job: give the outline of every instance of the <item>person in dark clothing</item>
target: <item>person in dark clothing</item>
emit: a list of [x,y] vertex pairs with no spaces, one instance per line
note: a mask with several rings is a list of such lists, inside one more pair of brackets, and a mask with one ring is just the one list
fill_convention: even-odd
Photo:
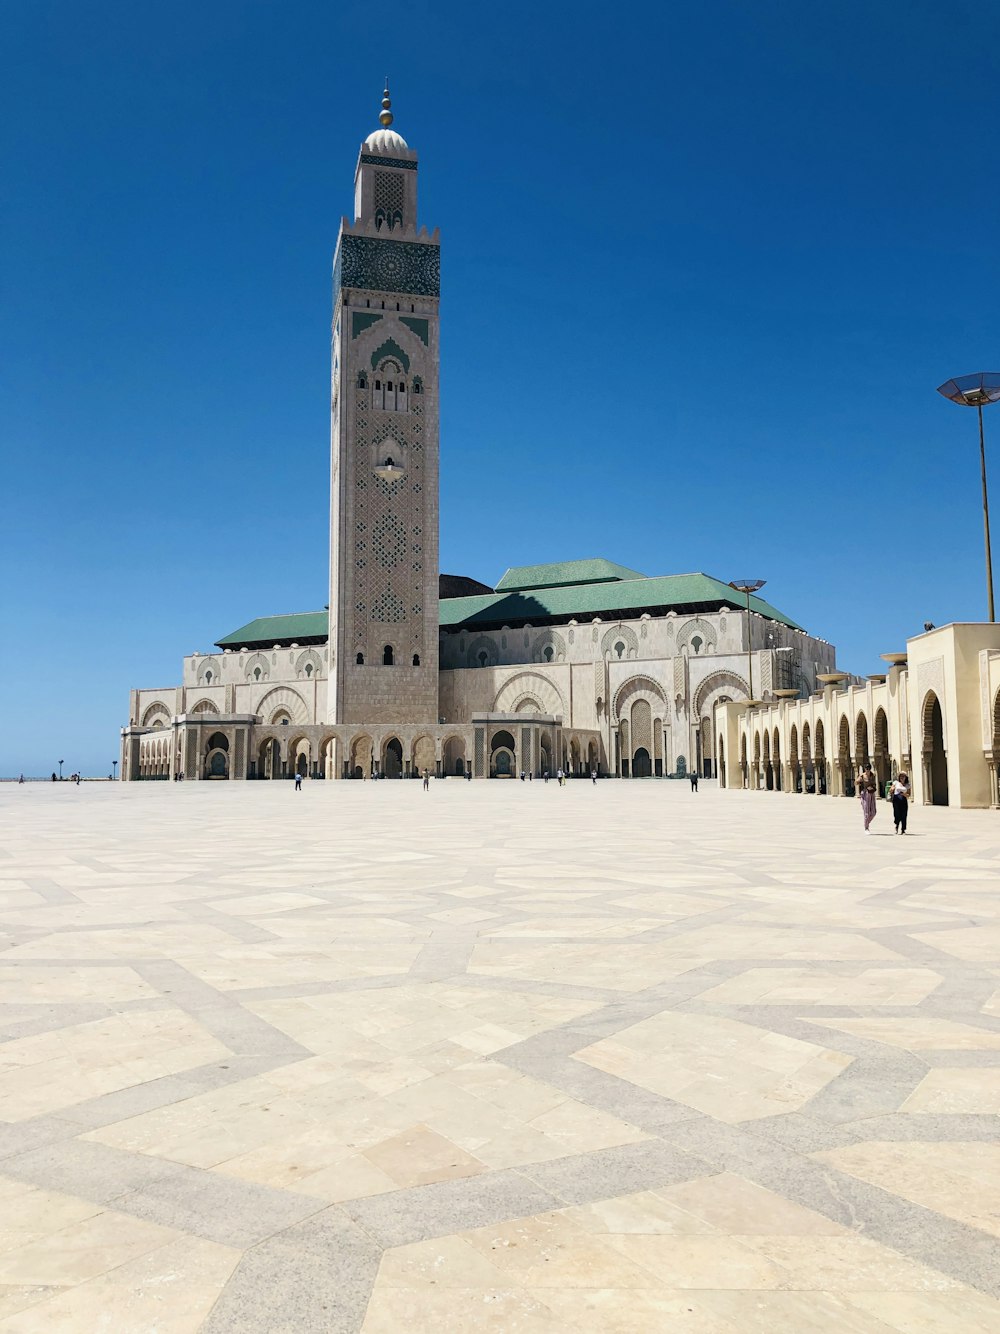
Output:
[[895,832],[905,835],[906,831],[908,810],[908,799],[910,791],[910,786],[907,774],[901,772],[893,782],[890,793],[893,811]]
[[698,792],[698,774],[692,770],[689,775],[692,792]]

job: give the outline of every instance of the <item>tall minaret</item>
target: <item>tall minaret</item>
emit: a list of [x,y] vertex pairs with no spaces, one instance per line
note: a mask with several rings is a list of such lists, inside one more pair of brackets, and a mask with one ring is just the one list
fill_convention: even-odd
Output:
[[362,144],[355,176],[355,219],[342,219],[333,272],[329,721],[352,723],[438,723],[438,390],[439,236],[416,228],[417,155],[395,131],[387,81],[378,128]]

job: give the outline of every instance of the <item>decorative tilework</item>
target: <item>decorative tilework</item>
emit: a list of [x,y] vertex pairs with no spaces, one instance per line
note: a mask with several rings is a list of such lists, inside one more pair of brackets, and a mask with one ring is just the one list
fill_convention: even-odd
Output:
[[429,320],[425,318],[410,316],[400,316],[400,322],[410,329],[417,336],[421,339],[425,346],[429,346]]
[[372,605],[371,614],[373,620],[382,623],[398,623],[405,620],[405,608],[400,601],[391,591],[387,589],[375,599]]
[[376,210],[384,210],[391,228],[397,214],[401,223],[405,199],[405,188],[403,178],[393,172],[376,171],[374,179],[373,200]]
[[417,161],[412,161],[366,154],[361,154],[360,162],[367,165],[386,166],[404,170],[417,170]]
[[342,287],[436,297],[440,296],[440,255],[438,245],[359,236],[345,234],[341,238],[334,269],[334,287],[336,293]]
[[406,554],[406,538],[405,527],[395,515],[385,514],[379,518],[373,526],[372,541],[373,550],[379,564],[384,568],[395,568]]
[[355,338],[384,317],[381,312],[355,311],[352,314],[352,338]]
[[371,364],[373,371],[380,361],[387,357],[393,357],[401,363],[405,371],[409,372],[410,358],[394,339],[389,338],[372,353]]

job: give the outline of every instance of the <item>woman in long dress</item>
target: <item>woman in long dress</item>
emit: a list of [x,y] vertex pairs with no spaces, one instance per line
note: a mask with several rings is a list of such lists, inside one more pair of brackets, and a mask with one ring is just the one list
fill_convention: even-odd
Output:
[[871,834],[870,825],[877,813],[877,780],[870,766],[866,766],[858,778],[857,788],[861,803],[865,834]]

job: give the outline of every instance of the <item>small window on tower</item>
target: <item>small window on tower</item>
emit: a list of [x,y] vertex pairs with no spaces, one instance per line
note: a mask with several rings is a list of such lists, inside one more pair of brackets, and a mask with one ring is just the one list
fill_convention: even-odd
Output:
[[421,385],[419,381],[415,379],[413,386],[413,391],[414,395],[422,393]]
[[374,387],[376,391],[381,391],[381,384],[379,379],[376,379]]
[[386,388],[387,392],[392,392],[393,388],[393,381],[386,381]]
[[364,665],[364,654],[360,652],[356,654],[356,665]]
[[394,657],[392,645],[385,645],[383,653],[383,665],[394,665]]
[[420,658],[419,654],[414,653],[412,660],[412,664],[415,668],[420,666]]

